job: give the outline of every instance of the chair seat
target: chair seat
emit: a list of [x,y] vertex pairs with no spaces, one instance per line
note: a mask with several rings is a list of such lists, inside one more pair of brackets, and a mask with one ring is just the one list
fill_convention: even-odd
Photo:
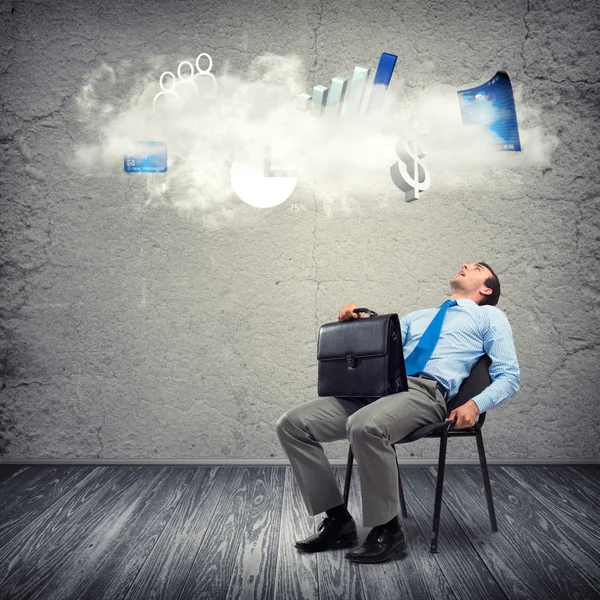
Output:
[[[448,421],[445,421],[428,424],[414,431],[400,440],[393,443],[396,444],[400,444],[412,442],[425,437],[441,437],[443,429],[448,427]],[[456,429],[452,428],[448,430],[448,436],[453,436],[476,435],[476,431],[474,427]]]

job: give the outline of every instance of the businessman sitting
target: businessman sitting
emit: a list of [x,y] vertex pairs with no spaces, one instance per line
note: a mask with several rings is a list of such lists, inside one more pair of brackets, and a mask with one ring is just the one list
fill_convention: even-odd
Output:
[[[371,401],[360,398],[319,397],[289,409],[277,421],[276,432],[290,463],[309,515],[327,512],[315,535],[296,542],[295,547],[307,553],[352,546],[358,541],[355,522],[345,505],[330,464],[320,443],[347,438],[351,444],[359,469],[364,526],[372,528],[361,546],[344,554],[347,559],[357,562],[381,562],[406,549],[405,535],[398,515],[399,495],[394,443],[424,425],[449,419],[456,419],[455,428],[472,427],[480,414],[515,396],[520,386],[520,375],[511,328],[505,314],[496,307],[500,294],[499,279],[487,263],[462,264],[457,274],[450,279],[451,298],[438,307],[411,312],[400,319],[408,386],[408,390]],[[488,388],[448,414],[446,402],[454,396],[476,362],[485,353],[492,359],[489,371],[492,382]],[[357,304],[347,303],[338,311],[338,321],[364,317],[364,313],[354,313]]]

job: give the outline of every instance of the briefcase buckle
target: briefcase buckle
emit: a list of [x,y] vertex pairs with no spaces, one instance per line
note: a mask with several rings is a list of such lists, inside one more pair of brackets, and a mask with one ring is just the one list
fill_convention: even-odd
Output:
[[351,354],[346,354],[346,358],[347,366],[350,368],[355,368],[355,356],[354,356]]

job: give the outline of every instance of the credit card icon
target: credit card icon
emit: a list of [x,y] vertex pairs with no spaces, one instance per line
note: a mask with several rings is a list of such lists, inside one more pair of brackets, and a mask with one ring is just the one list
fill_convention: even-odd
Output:
[[140,141],[133,145],[124,156],[124,171],[130,173],[162,173],[167,171],[167,143],[155,141]]

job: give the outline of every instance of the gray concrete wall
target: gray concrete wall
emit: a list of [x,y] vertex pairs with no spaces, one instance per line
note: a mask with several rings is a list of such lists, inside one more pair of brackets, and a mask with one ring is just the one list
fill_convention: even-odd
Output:
[[[489,413],[484,430],[488,457],[511,459],[597,459],[599,422],[598,141],[598,7],[594,0],[475,1],[263,2],[1,2],[0,7],[1,174],[0,307],[0,455],[4,458],[284,459],[274,431],[275,421],[287,408],[317,397],[316,345],[319,326],[334,319],[345,301],[401,315],[412,310],[439,305],[449,294],[448,280],[463,262],[488,261],[499,275],[503,291],[499,305],[512,324],[523,384],[517,397]],[[153,198],[144,175],[127,175],[118,161],[85,172],[71,160],[82,144],[98,144],[103,127],[152,81],[184,60],[206,51],[213,57],[215,74],[244,74],[258,56],[296,54],[305,91],[335,75],[350,75],[355,64],[376,65],[381,52],[398,53],[397,75],[409,100],[436,83],[461,89],[484,81],[502,67],[511,75],[522,129],[530,143],[528,163],[432,173],[432,186],[418,201],[406,203],[385,172],[380,184],[336,196],[330,184],[301,179],[291,199],[272,209],[253,209],[231,194],[184,210],[177,203],[179,190],[173,176],[169,192]],[[435,457],[436,445],[423,441],[398,449],[400,457]],[[450,458],[477,457],[473,441],[454,440]],[[348,445],[340,441],[326,446],[329,457],[343,458]],[[92,85],[94,95],[84,112],[85,85]],[[292,212],[290,203],[302,203],[307,210]]]

